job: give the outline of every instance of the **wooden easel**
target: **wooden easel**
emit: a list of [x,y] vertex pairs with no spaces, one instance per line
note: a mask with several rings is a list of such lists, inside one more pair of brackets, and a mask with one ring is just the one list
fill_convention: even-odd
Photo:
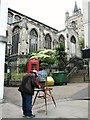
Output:
[[[43,84],[43,82],[39,82],[39,83],[41,87],[40,89],[35,89],[36,93],[35,97],[34,98],[32,106],[35,104],[36,99],[38,96],[38,94],[40,99],[41,98],[43,97],[45,100],[45,105],[46,115],[47,113],[47,96],[51,97],[52,100],[56,108],[56,103],[52,94],[52,90],[53,88],[52,87],[48,87],[47,82],[47,76],[46,78],[46,82],[45,80]],[[45,94],[42,96],[40,96],[40,94],[38,93],[43,92]],[[42,81],[42,78],[41,79]]]
[[[35,88],[36,93],[35,97],[33,101],[33,105],[32,106],[34,105],[37,97],[39,93],[40,92],[44,92],[44,94],[43,98],[45,99],[45,104],[46,114],[47,116],[47,95],[52,98],[52,100],[56,108],[56,103],[53,96],[51,91],[52,91],[53,88],[49,87],[44,87],[46,88],[36,89]],[[41,95],[41,97],[42,97],[42,96]],[[40,97],[39,96],[39,98],[40,98]]]

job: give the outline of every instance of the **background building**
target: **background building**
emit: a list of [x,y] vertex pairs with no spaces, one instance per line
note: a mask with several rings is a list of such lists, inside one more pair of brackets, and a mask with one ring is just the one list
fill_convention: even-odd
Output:
[[[80,9],[79,10],[75,1],[75,5],[74,10],[72,16],[69,16],[69,12],[66,12],[65,15],[66,16],[65,21],[65,29],[60,31],[56,30],[56,29],[46,25],[45,24],[38,21],[20,13],[16,11],[9,8],[8,9],[8,15],[7,32],[7,36],[8,40],[6,50],[6,55],[9,55],[9,58],[7,57],[10,61],[12,65],[16,66],[18,68],[18,65],[22,63],[27,60],[27,56],[30,52],[39,50],[44,49],[54,49],[56,45],[60,42],[64,42],[65,44],[65,51],[67,52],[67,56],[68,60],[72,57],[75,56],[79,57],[81,56],[80,47],[80,40],[83,39],[83,16]],[[18,69],[17,70],[18,73]]]

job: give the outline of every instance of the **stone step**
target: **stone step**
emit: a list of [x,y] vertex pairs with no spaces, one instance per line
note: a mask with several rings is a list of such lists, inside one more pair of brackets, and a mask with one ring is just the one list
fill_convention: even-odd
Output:
[[69,82],[72,83],[79,83],[83,82],[88,81],[88,76],[86,76],[88,75],[84,76],[83,71],[79,70],[81,71],[79,71],[73,75],[73,76],[69,78]]

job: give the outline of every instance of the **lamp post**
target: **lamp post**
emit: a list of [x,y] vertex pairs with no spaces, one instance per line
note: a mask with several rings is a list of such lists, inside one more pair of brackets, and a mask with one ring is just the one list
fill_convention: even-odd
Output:
[[8,45],[7,43],[8,52],[8,56],[7,63],[8,61],[7,70],[7,85],[8,87],[10,82],[11,76],[11,72],[10,59],[10,53],[12,45],[9,43]]

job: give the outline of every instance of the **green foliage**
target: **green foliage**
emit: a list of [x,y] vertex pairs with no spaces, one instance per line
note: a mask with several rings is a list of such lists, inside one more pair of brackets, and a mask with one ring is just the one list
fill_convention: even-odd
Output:
[[22,63],[24,64],[19,64],[19,72],[21,73],[24,72],[22,73],[27,72],[27,63]]
[[38,53],[42,51],[43,50],[37,50],[39,51],[34,51],[29,53],[28,56],[30,58],[33,56],[37,55]]
[[25,73],[21,72],[17,74],[18,73],[13,72],[11,77],[13,81],[14,80],[22,80],[22,78]]
[[85,46],[84,43],[84,38],[80,38],[79,42],[80,48],[81,51]]
[[63,43],[60,43],[56,48],[55,50],[48,49],[44,50],[36,51],[29,54],[29,57],[32,58],[36,58],[40,60],[41,62],[40,66],[41,66],[42,69],[43,67],[46,68],[52,65],[57,64],[58,66],[62,66],[63,67],[65,65],[66,61],[66,56],[67,54],[65,52],[65,47]]
[[32,58],[36,58],[40,60],[41,62],[40,66],[42,67],[46,67],[55,63],[55,58],[56,60],[55,55],[55,50],[48,49],[46,50],[42,50],[35,52],[30,53],[30,56],[28,57]]
[[67,58],[66,55],[67,55],[65,51],[65,47],[63,43],[60,43],[56,48],[56,56],[55,54],[57,62],[59,70],[61,70],[64,66],[66,63]]
[[[21,81],[24,74],[27,74],[25,73],[21,72],[23,73],[18,73],[18,75],[15,71],[11,73],[11,78],[12,80],[16,80]],[[7,80],[8,74],[9,73],[5,73],[4,75],[4,79]]]

